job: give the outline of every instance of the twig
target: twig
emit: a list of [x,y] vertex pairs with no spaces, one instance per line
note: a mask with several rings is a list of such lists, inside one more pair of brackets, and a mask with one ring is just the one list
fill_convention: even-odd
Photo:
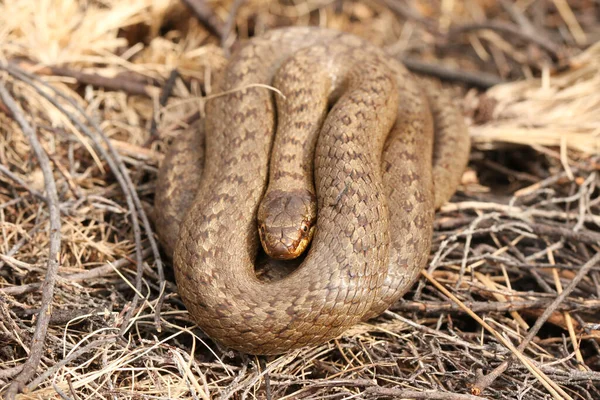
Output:
[[0,204],[0,210],[10,207],[11,207],[25,200],[26,198],[26,196],[21,196],[14,198],[11,200]]
[[42,288],[41,308],[37,320],[36,326],[30,347],[30,354],[23,366],[23,369],[10,385],[7,392],[7,399],[13,399],[23,386],[36,372],[43,354],[46,334],[50,317],[55,284],[59,263],[59,254],[61,243],[60,231],[61,226],[58,193],[48,157],[44,151],[33,129],[26,119],[22,111],[2,83],[0,87],[0,96],[5,105],[9,108],[14,118],[20,126],[23,133],[28,139],[42,170],[47,196],[47,204],[49,212],[49,249],[47,265],[47,271]]
[[466,24],[452,28],[449,33],[450,38],[459,34],[477,30],[491,30],[512,35],[535,44],[549,53],[555,62],[556,61],[560,60],[563,56],[558,47],[552,42],[540,34],[534,34],[524,31],[517,26],[511,23],[502,21],[487,21],[479,23],[472,23]]
[[342,386],[351,387],[372,387],[377,385],[376,380],[366,379],[362,379],[312,379],[300,380],[294,381],[294,384],[298,384],[300,385],[305,384],[311,388],[320,387],[338,387]]
[[537,223],[530,223],[529,225],[534,233],[541,236],[547,236],[551,238],[570,240],[577,242],[593,245],[594,244],[600,244],[600,233],[592,231],[574,231],[570,229],[559,226]]
[[[570,283],[555,299],[544,311],[538,318],[535,323],[530,329],[527,335],[516,349],[521,352],[527,347],[543,325],[553,313],[557,311],[559,306],[576,287],[585,276],[586,276],[593,266],[600,262],[600,251],[584,264]],[[488,374],[482,377],[474,384],[474,388],[482,391],[493,383],[508,367],[513,358],[505,361]]]
[[520,181],[524,181],[531,182],[535,183],[539,181],[539,178],[526,172],[516,171],[509,168],[497,162],[493,161],[489,159],[484,159],[480,162],[486,167],[499,172],[508,176],[513,177]]
[[181,0],[194,14],[200,23],[202,24],[210,31],[221,39],[225,36],[223,23],[221,21],[206,3],[206,1],[202,0]]
[[[166,106],[169,98],[175,86],[175,82],[179,76],[177,69],[173,69],[170,74],[161,91],[159,98],[159,108]],[[157,110],[154,114],[151,123],[149,139],[146,145],[153,141],[156,137],[157,129],[157,125],[158,115],[160,110]]]
[[0,380],[11,378],[21,372],[23,368],[23,365],[19,365],[14,367],[3,369],[0,370]]
[[395,313],[390,311],[386,311],[385,314],[394,318],[420,331],[430,335],[444,339],[459,346],[463,346],[467,348],[473,348],[478,346],[474,345],[465,341],[460,338],[455,337],[445,333],[420,324],[409,319],[401,316]]
[[[73,106],[87,119],[89,118],[76,102],[68,96],[52,86],[25,72],[14,67],[9,66],[4,69],[17,78],[28,84],[61,112],[68,117],[71,122],[88,136],[92,139],[98,151],[102,154],[109,165],[113,173],[121,185],[130,211],[133,228],[136,247],[137,274],[136,279],[136,292],[132,301],[133,305],[125,319],[126,322],[136,307],[139,299],[138,293],[140,293],[142,284],[141,277],[143,270],[143,260],[141,256],[141,233],[139,225],[137,208],[134,205],[132,197],[135,192],[132,182],[126,180],[125,176],[129,177],[125,167],[122,163],[119,165],[117,160],[110,157],[97,138],[82,122],[69,112],[54,98],[39,88],[34,82],[37,82],[46,87],[52,90],[59,96],[65,99]],[[102,132],[99,128],[97,134],[102,136]],[[112,146],[108,140],[109,150]],[[123,329],[128,325],[124,322]]]
[[[264,375],[265,389],[265,395],[267,400],[271,400],[272,398],[272,394],[270,380],[270,375],[267,371]],[[266,361],[264,357],[258,357],[260,368],[261,370],[265,370],[267,367]]]
[[429,390],[425,391],[420,391],[408,389],[402,389],[379,387],[369,387],[363,393],[374,396],[377,398],[386,397],[390,397],[402,399],[422,399],[445,400],[482,400],[482,398],[474,395],[445,392]]
[[394,13],[399,16],[407,20],[413,20],[418,22],[424,25],[427,29],[431,30],[435,30],[435,26],[433,22],[428,19],[424,17],[415,10],[404,3],[397,0],[377,0],[382,3]]
[[[539,309],[545,309],[554,299],[549,299],[527,300],[513,301],[509,302],[489,301],[464,301],[463,303],[474,312],[504,312]],[[393,306],[391,310],[403,312],[418,312],[427,314],[450,313],[461,313],[465,311],[453,303],[447,302],[404,301]],[[557,311],[588,311],[593,312],[600,309],[600,302],[597,300],[588,300],[592,303],[580,302],[572,302],[567,305],[562,303]]]
[[536,32],[536,28],[529,19],[525,16],[523,12],[509,0],[501,0],[500,3],[502,7],[511,17],[523,30],[525,32],[530,33]]
[[52,384],[52,385],[57,394],[64,400],[77,400],[75,399],[71,399],[67,394],[63,392],[61,388],[57,386],[53,381]]
[[[563,171],[561,173],[551,176],[529,186],[521,189],[515,192],[515,197],[522,197],[533,194],[537,191],[550,186],[551,185],[562,180],[568,180],[567,173]],[[571,172],[574,174],[580,172],[580,168],[571,168]]]
[[244,2],[246,0],[234,0],[229,13],[227,20],[223,29],[223,34],[221,37],[221,47],[225,49],[227,53],[229,53],[229,49],[233,43],[226,43],[228,42],[232,32],[235,24],[235,20],[238,10]]
[[34,69],[36,74],[47,75],[61,76],[73,78],[79,83],[86,85],[91,85],[96,87],[114,91],[121,91],[131,95],[139,95],[151,98],[158,97],[161,88],[121,76],[110,77],[97,74],[86,73],[63,66],[45,66],[37,68],[33,63],[23,61],[15,62],[12,61],[8,64],[14,68],[19,68],[25,70],[29,70]]
[[505,83],[505,80],[497,76],[491,74],[480,72],[472,72],[454,69],[440,65],[428,63],[408,57],[402,57],[401,61],[405,64],[408,69],[414,72],[420,73],[436,77],[443,80],[462,83],[482,89],[487,89],[498,84]]

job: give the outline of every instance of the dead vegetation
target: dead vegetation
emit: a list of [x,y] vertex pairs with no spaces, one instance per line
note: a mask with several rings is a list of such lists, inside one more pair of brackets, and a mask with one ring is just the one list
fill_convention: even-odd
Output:
[[[590,0],[490,1],[486,0],[413,2],[397,0],[359,1],[342,0],[152,1],[19,0],[0,3],[0,391],[7,398],[34,399],[324,398],[541,399],[600,399],[600,199],[599,195],[600,105],[600,5]],[[162,153],[181,130],[197,124],[205,96],[211,93],[211,77],[239,42],[273,27],[291,25],[326,25],[363,36],[403,59],[412,70],[441,78],[462,102],[475,146],[460,192],[438,213],[429,267],[407,297],[378,318],[357,326],[337,339],[320,346],[270,358],[250,357],[218,348],[193,324],[178,297],[170,265],[161,261],[151,227],[154,181]]]

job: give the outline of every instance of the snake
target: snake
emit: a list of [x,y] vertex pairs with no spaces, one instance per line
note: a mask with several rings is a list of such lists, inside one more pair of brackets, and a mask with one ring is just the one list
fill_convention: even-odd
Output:
[[319,345],[341,335],[352,326],[380,315],[409,290],[427,263],[432,243],[435,210],[450,199],[457,189],[469,159],[470,143],[466,122],[454,100],[440,87],[409,72],[404,65],[379,47],[356,35],[322,27],[283,27],[249,38],[231,54],[224,67],[215,74],[211,95],[206,98],[201,121],[181,131],[168,150],[158,170],[154,204],[156,230],[161,245],[172,262],[178,293],[196,325],[219,345],[249,354],[277,355],[307,346]]

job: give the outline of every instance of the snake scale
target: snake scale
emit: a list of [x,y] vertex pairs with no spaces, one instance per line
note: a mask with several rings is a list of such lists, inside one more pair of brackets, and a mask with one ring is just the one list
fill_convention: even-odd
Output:
[[[455,191],[468,160],[470,146],[467,128],[460,112],[440,90],[415,78],[399,63],[377,47],[356,36],[329,29],[312,27],[287,27],[252,38],[239,48],[216,77],[212,96],[205,106],[206,115],[199,129],[189,129],[173,142],[159,170],[155,202],[157,233],[166,253],[172,258],[178,290],[193,319],[206,334],[224,346],[252,354],[278,354],[307,345],[316,345],[339,335],[354,324],[380,314],[408,290],[426,264],[431,244],[435,208],[446,202]],[[316,228],[308,249],[295,261],[273,261],[261,251],[256,215],[268,185],[295,192],[300,181],[315,185]],[[294,205],[307,206],[304,201],[274,204],[272,212],[283,216]],[[267,271],[287,271],[263,280],[256,273],[258,263]],[[270,166],[280,172],[269,174]]]

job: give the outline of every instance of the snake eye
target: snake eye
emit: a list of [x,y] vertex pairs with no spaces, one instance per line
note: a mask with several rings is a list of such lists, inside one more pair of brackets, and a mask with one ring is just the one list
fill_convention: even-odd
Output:
[[301,228],[304,233],[307,233],[309,231],[309,227],[307,223],[305,222],[303,222]]

